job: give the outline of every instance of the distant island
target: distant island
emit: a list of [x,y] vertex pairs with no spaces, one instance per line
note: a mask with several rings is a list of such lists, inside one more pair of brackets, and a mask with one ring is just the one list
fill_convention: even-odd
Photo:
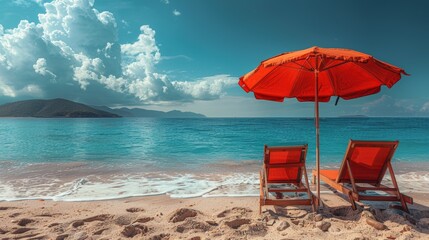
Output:
[[340,116],[336,117],[338,118],[369,118],[369,116],[363,115],[342,115]]
[[153,110],[149,110],[140,108],[128,108],[124,107],[120,108],[111,108],[104,106],[91,106],[94,108],[119,115],[123,117],[136,117],[159,118],[203,118],[207,117],[205,115],[192,112],[184,112],[176,110],[174,110],[166,112]]
[[175,110],[166,112],[136,108],[125,108],[125,107],[116,109],[103,106],[90,106],[83,104],[60,98],[55,99],[45,100],[40,99],[20,101],[5,104],[0,106],[0,117],[24,117],[47,118],[107,118],[130,117],[168,118],[204,118],[204,115],[191,112],[183,112]]
[[64,99],[58,98],[57,99],[45,100],[38,99],[34,100],[19,101],[5,104],[0,106],[0,117],[26,117],[49,118],[114,118],[120,117],[119,115],[112,113],[96,109],[83,104]]

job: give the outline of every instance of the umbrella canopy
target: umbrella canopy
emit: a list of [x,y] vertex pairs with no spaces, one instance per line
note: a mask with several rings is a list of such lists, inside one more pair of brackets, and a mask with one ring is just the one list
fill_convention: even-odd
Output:
[[383,85],[391,87],[400,80],[402,74],[409,75],[402,69],[378,60],[367,54],[347,49],[313,47],[308,49],[291,52],[287,52],[262,61],[260,65],[252,71],[241,77],[238,83],[246,92],[252,91],[257,99],[276,101],[282,102],[286,98],[295,98],[299,101],[315,101],[316,135],[316,157],[317,179],[317,196],[319,202],[320,200],[320,183],[319,172],[320,168],[319,153],[319,102],[328,102],[332,96],[337,96],[347,100],[378,93]]

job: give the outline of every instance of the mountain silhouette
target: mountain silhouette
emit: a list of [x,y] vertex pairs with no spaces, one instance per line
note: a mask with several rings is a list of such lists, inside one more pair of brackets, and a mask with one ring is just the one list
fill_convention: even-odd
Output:
[[57,99],[43,100],[38,99],[34,100],[19,101],[5,104],[0,106],[0,117],[26,117],[49,118],[105,118],[120,117],[119,115],[101,110],[79,103],[64,99],[58,98]]

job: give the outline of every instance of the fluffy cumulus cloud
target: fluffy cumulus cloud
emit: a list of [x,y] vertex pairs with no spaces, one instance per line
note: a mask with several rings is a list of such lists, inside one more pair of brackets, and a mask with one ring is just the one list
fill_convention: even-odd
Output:
[[223,89],[230,85],[232,83],[236,83],[236,78],[232,77],[228,75],[217,75],[203,78],[193,82],[174,81],[172,84],[176,89],[188,96],[195,99],[216,99],[223,94]]
[[39,58],[33,66],[34,69],[36,73],[41,74],[43,76],[50,76],[52,77],[51,81],[55,81],[56,75],[50,71],[46,69],[46,59],[42,58]]
[[[5,29],[0,24],[0,94],[2,100],[9,98],[10,100],[33,97],[64,97],[96,104],[99,99],[108,99],[110,104],[138,101],[144,103],[153,103],[169,101],[179,101],[210,100],[219,98],[224,92],[225,88],[235,83],[236,79],[227,75],[212,76],[192,81],[179,81],[170,79],[168,75],[158,72],[156,66],[161,60],[161,53],[155,40],[156,31],[147,25],[141,25],[139,34],[134,42],[122,44],[118,43],[118,25],[113,14],[106,11],[100,12],[94,8],[94,1],[88,0],[55,0],[43,5],[46,12],[38,15],[39,22],[35,23],[23,20],[14,29]],[[34,1],[38,3],[44,1]]]

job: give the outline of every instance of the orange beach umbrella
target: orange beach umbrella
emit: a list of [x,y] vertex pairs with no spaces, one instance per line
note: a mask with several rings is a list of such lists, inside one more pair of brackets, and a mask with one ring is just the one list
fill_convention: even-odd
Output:
[[253,91],[256,99],[270,100],[273,101],[283,102],[285,98],[297,98],[298,101],[315,101],[316,149],[317,190],[318,206],[320,203],[320,177],[319,172],[320,168],[319,151],[319,102],[328,102],[331,96],[336,96],[347,100],[374,94],[379,92],[382,84],[390,88],[401,78],[401,74],[409,75],[402,69],[378,60],[367,54],[347,49],[311,47],[307,49],[291,52],[287,52],[262,61],[258,67],[240,78],[238,84],[247,92]]

